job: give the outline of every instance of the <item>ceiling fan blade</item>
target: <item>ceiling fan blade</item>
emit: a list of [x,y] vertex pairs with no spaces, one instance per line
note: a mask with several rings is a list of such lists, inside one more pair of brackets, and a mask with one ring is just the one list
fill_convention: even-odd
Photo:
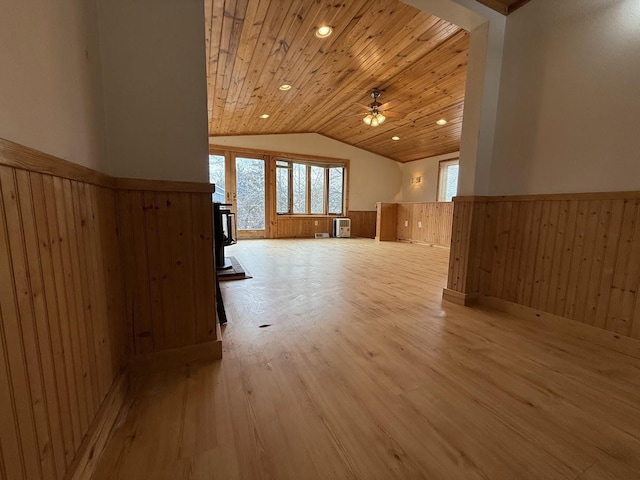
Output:
[[360,103],[354,103],[353,105],[360,107],[364,110],[369,111],[370,111],[370,106]]
[[379,108],[383,110],[388,109],[393,109],[395,104],[397,106],[400,102],[397,100],[391,100],[381,105]]
[[384,111],[384,115],[387,117],[392,118],[405,118],[407,114],[406,113],[396,112]]
[[359,117],[363,118],[365,114],[361,113],[356,113],[358,114],[353,114],[341,115],[339,118]]

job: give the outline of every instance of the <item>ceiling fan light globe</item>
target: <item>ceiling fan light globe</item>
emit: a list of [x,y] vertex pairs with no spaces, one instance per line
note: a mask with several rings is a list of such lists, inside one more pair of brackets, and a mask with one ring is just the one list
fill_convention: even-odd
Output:
[[380,123],[377,117],[378,116],[371,118],[371,125],[372,127],[376,127],[379,126]]
[[384,114],[379,113],[377,116],[377,120],[379,124],[383,124],[386,119],[386,116],[382,115]]
[[373,119],[372,115],[367,115],[363,118],[363,122],[367,125],[370,126],[372,123],[372,119]]

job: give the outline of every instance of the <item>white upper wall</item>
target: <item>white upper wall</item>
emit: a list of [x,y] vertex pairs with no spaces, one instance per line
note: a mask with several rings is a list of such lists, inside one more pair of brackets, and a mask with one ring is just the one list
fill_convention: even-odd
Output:
[[470,41],[465,94],[464,120],[462,130],[460,150],[460,164],[459,191],[460,195],[487,195],[489,191],[491,166],[493,160],[496,119],[499,95],[506,17],[474,0],[402,0],[406,3],[462,27],[470,32]]
[[318,134],[285,134],[277,135],[218,136],[209,138],[210,143],[216,145],[272,151],[285,153],[315,155],[350,160],[349,195],[349,209],[356,211],[371,211],[376,209],[376,202],[390,202],[399,201],[401,197],[402,171],[401,164],[392,160],[346,144]]
[[202,0],[98,0],[104,76],[108,153],[113,175],[121,177],[208,182],[208,169],[206,69],[204,26],[204,8]]
[[95,0],[52,1],[48,0],[0,0],[0,137],[91,168],[108,173],[108,167],[104,155],[104,138],[100,54]]
[[[414,161],[402,164],[403,176],[401,202],[433,202],[437,201],[439,174],[439,167],[440,161],[446,160],[459,159],[459,152],[436,156]],[[420,183],[412,182],[416,177],[420,177]]]
[[500,96],[495,153],[491,176],[490,193],[495,195],[575,192],[640,190],[640,2],[636,0],[584,0],[578,1],[534,0],[508,17]]

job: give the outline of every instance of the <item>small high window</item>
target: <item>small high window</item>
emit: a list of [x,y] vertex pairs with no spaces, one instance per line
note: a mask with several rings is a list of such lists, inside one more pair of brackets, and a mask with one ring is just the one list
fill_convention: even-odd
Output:
[[441,161],[439,166],[438,201],[444,202],[448,202],[452,201],[452,198],[457,195],[458,183],[459,160],[453,160]]

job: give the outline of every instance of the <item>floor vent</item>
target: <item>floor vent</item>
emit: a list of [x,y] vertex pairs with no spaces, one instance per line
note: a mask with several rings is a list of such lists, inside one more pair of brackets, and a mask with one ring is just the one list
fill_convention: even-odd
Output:
[[325,238],[330,238],[330,237],[329,233],[315,233],[315,237],[316,239]]

